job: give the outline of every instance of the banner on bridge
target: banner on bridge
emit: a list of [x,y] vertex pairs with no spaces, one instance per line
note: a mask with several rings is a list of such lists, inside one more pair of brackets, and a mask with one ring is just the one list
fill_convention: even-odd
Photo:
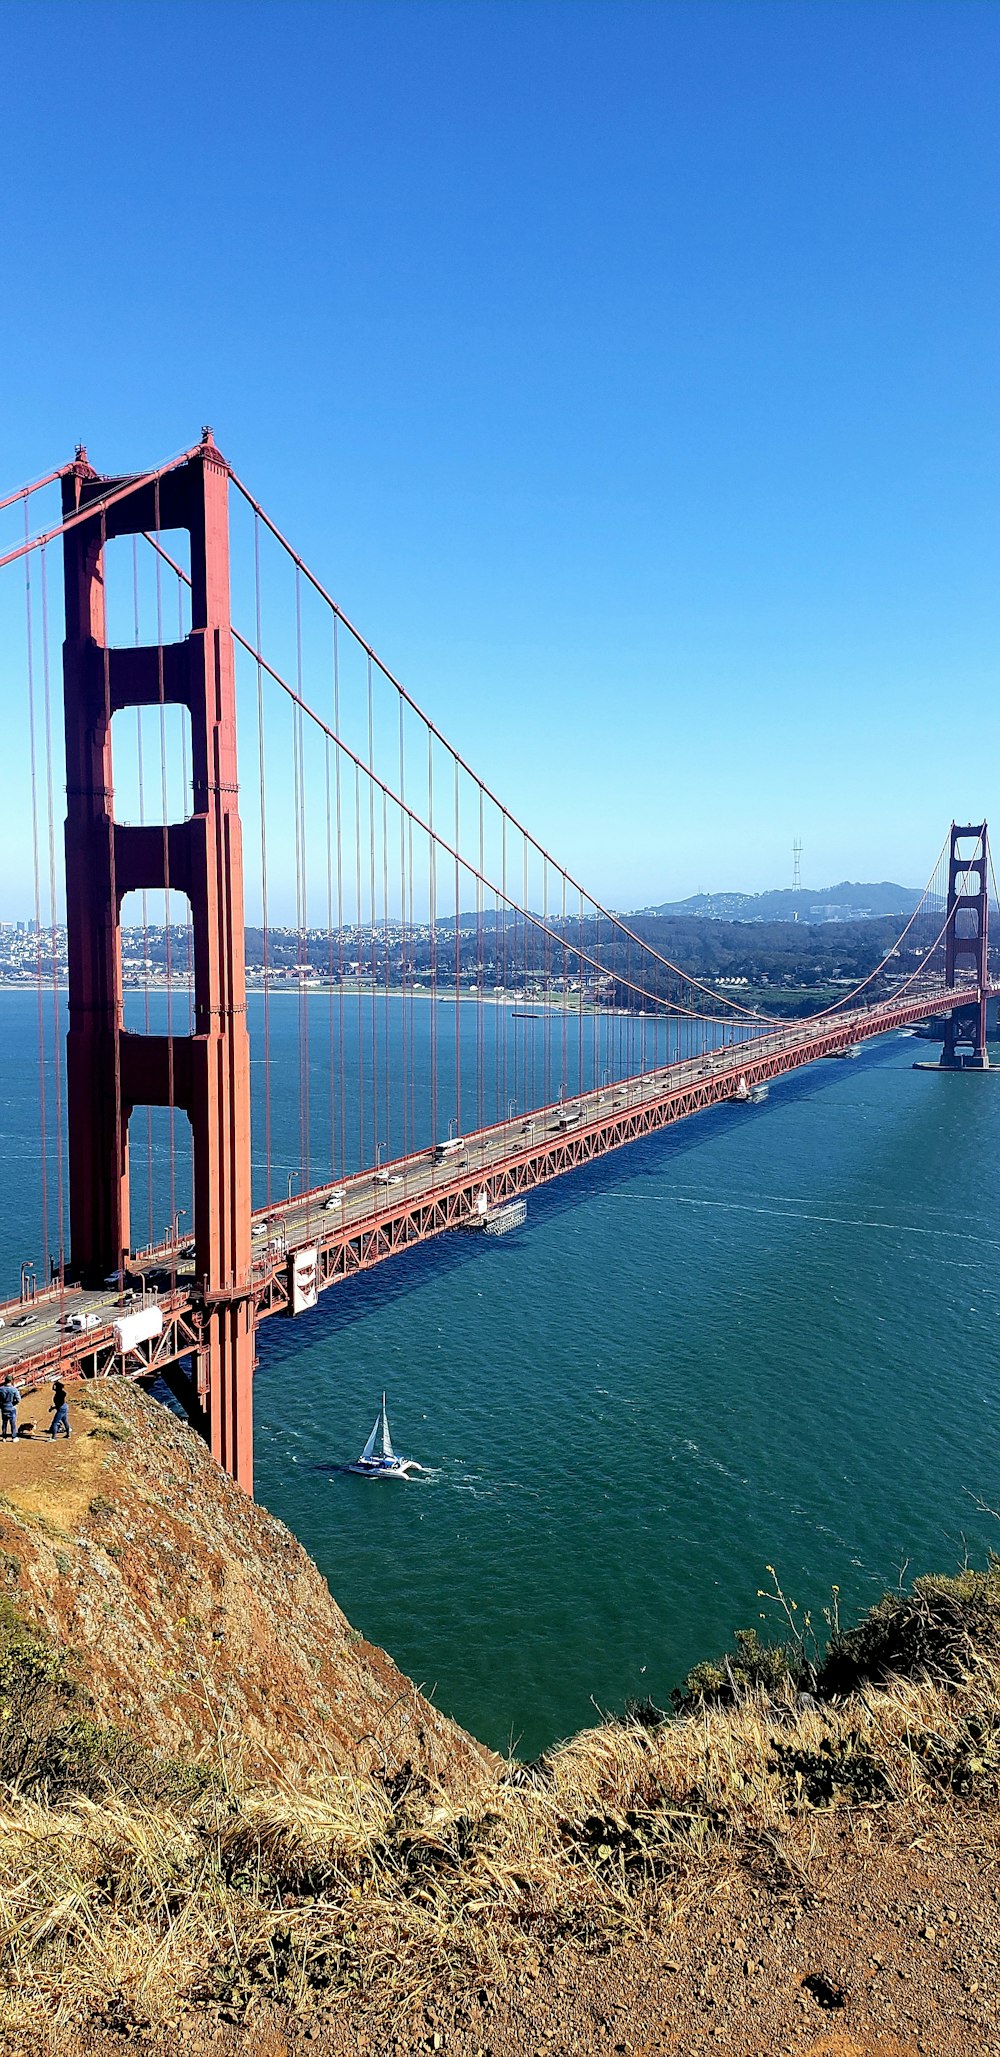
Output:
[[289,1256],[289,1302],[291,1314],[296,1315],[316,1306],[318,1294],[317,1277],[317,1249],[313,1246],[297,1250]]

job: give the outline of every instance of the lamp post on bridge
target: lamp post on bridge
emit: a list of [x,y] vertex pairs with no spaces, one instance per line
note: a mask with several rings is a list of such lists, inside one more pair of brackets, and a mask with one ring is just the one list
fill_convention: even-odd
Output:
[[[181,1217],[187,1213],[187,1209],[182,1208],[175,1211],[171,1218],[167,1232],[169,1244],[171,1291],[175,1291],[177,1284],[177,1268],[179,1233],[179,1224]],[[119,1279],[119,1290],[124,1293],[125,1285],[124,1260]]]

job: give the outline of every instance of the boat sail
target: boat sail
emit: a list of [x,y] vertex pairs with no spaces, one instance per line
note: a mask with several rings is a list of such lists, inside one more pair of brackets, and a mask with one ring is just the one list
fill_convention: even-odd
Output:
[[[411,1471],[423,1469],[415,1460],[397,1457],[392,1445],[388,1423],[385,1393],[382,1393],[380,1412],[358,1460],[347,1468],[350,1472],[371,1477],[406,1477]],[[375,1448],[380,1442],[380,1450]]]

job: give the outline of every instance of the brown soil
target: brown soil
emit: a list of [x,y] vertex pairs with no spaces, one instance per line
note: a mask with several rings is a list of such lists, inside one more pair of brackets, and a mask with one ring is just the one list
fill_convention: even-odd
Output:
[[75,1391],[70,1400],[71,1439],[36,1439],[48,1419],[46,1395],[30,1396],[19,1418],[37,1423],[36,1438],[0,1445],[0,1582],[19,1609],[75,1652],[99,1717],[132,1727],[147,1743],[254,1778],[307,1765],[363,1771],[410,1761],[435,1778],[459,1767],[471,1774],[489,1755],[431,1706],[386,1655],[352,1630],[316,1567],[285,1527],[243,1494],[214,1464],[201,1440],[140,1390],[117,1381]]
[[129,2040],[111,2032],[54,2030],[41,2040],[15,2038],[0,2047],[24,2057],[115,2057],[137,2041],[159,2057],[176,2057],[177,2049],[202,2057],[364,2057],[439,2050],[443,2057],[585,2057],[605,2050],[619,2057],[785,2057],[995,2057],[1000,2050],[997,2014],[1000,1956],[1000,1903],[995,1820],[971,1843],[945,1832],[908,1845],[886,1844],[884,1822],[877,1813],[854,1818],[809,1816],[781,1851],[761,1850],[762,1876],[733,1879],[659,1938],[595,1956],[556,1946],[498,1985],[474,1989],[386,2020],[339,2000],[328,2015],[304,2022],[264,2010],[253,2024],[239,2027],[190,2012],[163,2030],[133,2031]]

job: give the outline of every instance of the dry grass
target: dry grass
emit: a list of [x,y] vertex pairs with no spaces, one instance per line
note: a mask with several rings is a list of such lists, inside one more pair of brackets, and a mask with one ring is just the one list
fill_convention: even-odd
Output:
[[793,1877],[792,1819],[810,1809],[836,1807],[880,1815],[885,1836],[913,1835],[946,1810],[961,1810],[966,1835],[995,1800],[1000,1769],[1000,1670],[986,1655],[973,1659],[959,1679],[898,1679],[833,1705],[758,1696],[654,1726],[609,1722],[580,1735],[530,1769],[514,1765],[460,1795],[402,1775],[394,1780],[317,1773],[310,1781],[230,1793],[219,1786],[183,1803],[139,1804],[116,1795],[49,1803],[7,1787],[0,1806],[0,2029],[97,2017],[122,2024],[170,2021],[188,2004],[218,2007],[243,2020],[267,1999],[309,2013],[348,1990],[385,2009],[491,1979],[562,1939],[600,1948],[628,1934],[658,1932],[738,1867]]

